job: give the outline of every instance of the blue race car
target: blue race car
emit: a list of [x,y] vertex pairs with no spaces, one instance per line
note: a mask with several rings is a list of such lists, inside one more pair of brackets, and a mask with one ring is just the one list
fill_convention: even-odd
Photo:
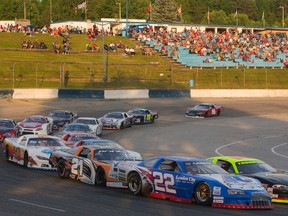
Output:
[[122,181],[124,185],[128,185],[128,190],[133,194],[137,195],[141,194],[157,198],[171,200],[180,202],[191,203],[195,202],[201,205],[223,208],[252,209],[272,209],[271,197],[263,187],[259,181],[255,179],[238,175],[229,174],[218,166],[207,160],[189,157],[165,156],[159,156],[145,159],[141,162],[114,162],[109,173],[109,177]]

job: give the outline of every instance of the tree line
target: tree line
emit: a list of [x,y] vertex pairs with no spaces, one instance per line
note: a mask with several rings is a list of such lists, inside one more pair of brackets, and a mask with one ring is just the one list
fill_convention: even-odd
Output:
[[[119,19],[120,14],[122,19],[126,19],[127,15],[129,19],[145,19],[152,22],[172,22],[202,24],[237,25],[250,26],[282,26],[283,22],[282,18],[284,14],[284,25],[288,26],[288,19],[285,13],[288,8],[288,0],[87,0],[84,5],[85,0],[0,0],[0,20],[6,20],[23,19],[25,15],[30,20],[32,25],[39,26],[47,25],[51,22],[72,21],[80,21],[86,18],[95,21],[104,18],[114,18]],[[128,15],[126,12],[128,6]]]

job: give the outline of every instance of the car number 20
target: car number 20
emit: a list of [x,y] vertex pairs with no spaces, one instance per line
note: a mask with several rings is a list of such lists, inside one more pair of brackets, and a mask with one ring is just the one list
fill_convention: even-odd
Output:
[[174,184],[174,177],[173,175],[169,173],[153,172],[154,182],[155,190],[168,193],[176,194],[176,190],[171,188]]

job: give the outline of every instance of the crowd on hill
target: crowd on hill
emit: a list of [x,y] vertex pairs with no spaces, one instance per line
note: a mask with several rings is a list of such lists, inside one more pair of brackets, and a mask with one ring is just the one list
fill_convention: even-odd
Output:
[[226,31],[222,33],[215,33],[208,31],[201,31],[197,29],[185,29],[181,32],[167,31],[167,28],[160,28],[159,30],[153,31],[153,29],[147,27],[142,31],[138,32],[134,31],[131,36],[136,38],[140,41],[155,41],[154,46],[162,46],[161,49],[162,54],[171,56],[176,55],[180,46],[186,49],[191,53],[197,54],[200,56],[206,56],[219,61],[228,59],[229,60],[241,59],[244,61],[254,61],[251,57],[269,62],[276,60],[278,54],[282,53],[286,54],[288,47],[288,41],[286,36],[278,35],[271,33],[263,34],[258,34],[246,32],[239,33],[236,29],[230,31]]

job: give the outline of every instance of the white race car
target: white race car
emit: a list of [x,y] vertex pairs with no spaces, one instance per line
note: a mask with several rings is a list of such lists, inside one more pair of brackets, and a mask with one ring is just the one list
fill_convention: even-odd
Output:
[[31,168],[52,169],[51,165],[49,163],[49,159],[51,154],[53,150],[60,149],[70,149],[62,143],[61,139],[53,136],[41,135],[24,135],[17,138],[7,138],[5,139],[2,147],[7,161],[12,161],[21,165]]
[[112,112],[108,113],[102,117],[100,119],[103,125],[103,129],[122,129],[133,126],[132,125],[132,117],[128,116],[129,115],[125,112]]
[[80,123],[87,124],[94,132],[97,136],[98,136],[102,135],[103,131],[103,126],[101,121],[96,118],[92,117],[81,117],[77,119],[72,123]]
[[53,120],[51,117],[39,115],[32,115],[34,116],[30,116],[22,121],[18,123],[18,126],[20,135],[27,134],[38,134],[47,135],[52,133],[53,128]]

